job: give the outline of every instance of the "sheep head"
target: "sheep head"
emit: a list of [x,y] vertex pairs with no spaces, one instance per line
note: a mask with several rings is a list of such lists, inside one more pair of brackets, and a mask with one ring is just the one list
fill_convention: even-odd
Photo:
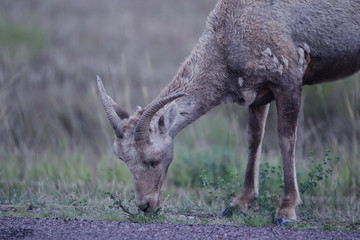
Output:
[[166,176],[168,168],[173,158],[173,139],[169,134],[169,130],[176,120],[177,112],[176,106],[169,107],[161,114],[157,114],[164,106],[185,94],[180,93],[163,98],[150,105],[143,111],[139,111],[131,116],[119,107],[106,92],[101,79],[98,76],[97,81],[98,93],[108,118],[115,134],[115,140],[113,146],[114,152],[117,157],[125,162],[131,173],[134,185],[136,202],[137,206],[144,212],[148,212],[152,211],[159,205],[160,191]]

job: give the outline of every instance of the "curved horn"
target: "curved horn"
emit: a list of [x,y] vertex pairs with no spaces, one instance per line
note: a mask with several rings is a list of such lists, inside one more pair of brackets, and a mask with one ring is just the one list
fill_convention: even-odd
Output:
[[103,85],[101,78],[97,75],[97,87],[98,93],[107,116],[113,129],[114,129],[115,135],[120,138],[122,137],[122,131],[121,133],[122,126],[122,122],[120,118],[117,114],[110,100],[111,99],[108,95]]
[[162,108],[167,104],[172,101],[176,99],[185,95],[184,93],[178,93],[161,99],[156,102],[148,107],[148,109],[144,112],[139,120],[136,125],[135,132],[135,141],[138,141],[146,139],[149,137],[149,133],[150,123],[154,115]]

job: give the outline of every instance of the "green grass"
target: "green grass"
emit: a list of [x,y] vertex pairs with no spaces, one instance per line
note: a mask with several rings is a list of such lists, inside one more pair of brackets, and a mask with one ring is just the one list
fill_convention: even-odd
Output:
[[34,25],[24,24],[7,24],[3,22],[0,22],[0,59],[4,61],[6,58],[10,58],[14,59],[22,57],[25,55],[31,57],[38,53],[42,49],[44,48],[48,41],[46,33],[43,29],[39,27]]
[[[226,224],[259,227],[264,226],[272,226],[275,210],[279,202],[282,190],[282,169],[276,160],[262,164],[260,170],[260,195],[258,200],[252,204],[247,213],[235,212],[231,218],[224,218],[220,215],[231,199],[238,191],[242,183],[243,173],[239,173],[239,169],[221,166],[230,163],[225,161],[219,163],[219,159],[234,157],[235,153],[226,153],[215,148],[213,154],[199,150],[193,150],[189,152],[200,159],[199,165],[185,166],[181,175],[171,171],[164,188],[161,209],[157,213],[148,215],[139,212],[135,204],[131,183],[126,167],[123,163],[113,157],[108,159],[100,158],[96,165],[90,165],[81,154],[69,154],[64,152],[63,157],[43,155],[24,161],[13,158],[6,159],[0,163],[0,216],[35,217],[43,217],[117,221],[174,223],[191,224]],[[304,167],[298,168],[299,184],[302,188],[304,204],[298,208],[299,221],[290,227],[301,228],[359,231],[360,223],[360,207],[358,195],[350,193],[335,197],[337,193],[334,176],[338,176],[342,172],[336,157],[328,150],[322,159],[318,160],[311,155],[312,161]],[[188,159],[178,159],[184,151],[176,151],[175,163],[186,165]],[[206,159],[207,163],[201,163]]]
[[[88,154],[77,152],[63,144],[38,154],[30,154],[23,158],[2,152],[3,159],[0,163],[0,216],[43,217],[117,221],[177,223],[186,224],[224,224],[259,227],[264,226],[273,226],[274,215],[282,194],[282,168],[279,155],[264,152],[260,169],[260,194],[258,200],[251,205],[247,213],[236,212],[229,218],[224,218],[220,215],[240,188],[243,180],[246,163],[246,152],[242,146],[243,140],[237,136],[241,135],[232,115],[224,117],[223,111],[209,113],[211,117],[200,120],[190,127],[176,139],[174,159],[163,187],[161,210],[155,214],[147,215],[139,212],[135,204],[130,174],[123,162],[108,154],[90,158]],[[304,204],[297,209],[299,220],[290,226],[295,228],[343,230],[359,231],[360,213],[360,205],[357,181],[357,175],[351,175],[350,170],[358,168],[358,161],[350,161],[351,155],[344,155],[339,158],[329,150],[324,153],[314,152],[297,162],[297,171],[299,186]],[[232,126],[231,130],[222,128],[224,124]],[[230,106],[224,110],[226,112],[235,106]]]

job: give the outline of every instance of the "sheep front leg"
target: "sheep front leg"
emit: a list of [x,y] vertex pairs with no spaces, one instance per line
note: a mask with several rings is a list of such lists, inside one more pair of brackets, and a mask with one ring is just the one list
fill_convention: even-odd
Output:
[[241,190],[237,195],[231,202],[231,206],[224,211],[224,215],[228,215],[231,211],[232,208],[237,208],[244,212],[248,209],[248,204],[257,199],[258,197],[259,169],[260,159],[262,140],[264,135],[264,131],[266,119],[268,114],[270,104],[266,104],[261,106],[249,107],[248,128],[248,144],[249,152],[247,165],[245,177],[243,186]]
[[297,184],[295,161],[295,150],[296,136],[297,122],[301,101],[301,87],[299,87],[294,90],[287,89],[274,91],[278,115],[278,131],[284,171],[284,196],[276,212],[275,223],[282,225],[283,224],[296,219],[296,214],[295,209],[301,202]]

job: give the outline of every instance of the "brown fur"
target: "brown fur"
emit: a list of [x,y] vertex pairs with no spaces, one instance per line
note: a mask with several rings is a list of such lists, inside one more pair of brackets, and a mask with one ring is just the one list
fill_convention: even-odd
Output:
[[[295,168],[294,148],[296,140],[296,128],[301,99],[302,85],[336,80],[351,75],[360,70],[360,2],[355,0],[342,1],[332,0],[250,0],[219,0],[213,11],[209,15],[204,33],[190,55],[183,64],[173,80],[148,107],[157,101],[172,94],[183,92],[185,96],[176,100],[162,108],[152,119],[148,141],[135,142],[133,138],[135,125],[143,112],[138,112],[123,121],[123,139],[116,138],[114,148],[116,155],[125,161],[133,176],[138,206],[145,211],[151,211],[158,205],[161,185],[165,178],[168,167],[172,160],[173,140],[177,133],[214,107],[229,102],[235,102],[249,108],[249,157],[244,185],[240,192],[231,203],[235,207],[246,210],[248,203],[256,198],[258,193],[258,169],[264,128],[269,102],[275,100],[278,112],[278,130],[284,170],[284,197],[277,211],[277,217],[288,219],[296,219],[295,207],[301,202],[298,191]],[[121,118],[127,115],[118,109]]]

